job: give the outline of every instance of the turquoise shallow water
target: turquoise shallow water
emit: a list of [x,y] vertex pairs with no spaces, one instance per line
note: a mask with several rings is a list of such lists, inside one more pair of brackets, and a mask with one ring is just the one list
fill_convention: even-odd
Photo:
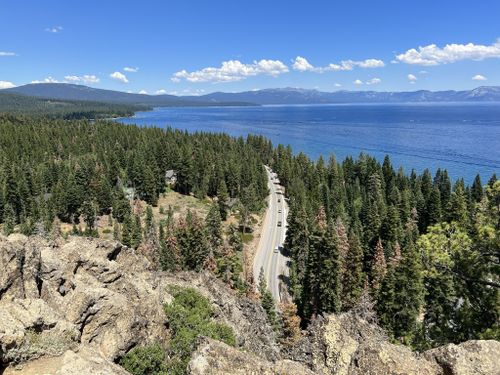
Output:
[[271,139],[274,144],[290,144],[295,152],[303,151],[313,158],[334,153],[339,160],[349,155],[357,156],[362,151],[375,156],[382,161],[385,154],[389,154],[394,165],[403,167],[407,172],[413,168],[420,171],[428,167],[433,173],[438,168],[446,168],[453,178],[463,177],[470,183],[476,174],[480,173],[484,182],[494,173],[500,173],[500,103],[482,104],[427,104],[325,105],[241,107],[204,107],[160,108],[147,112],[139,112],[133,117],[119,119],[124,123],[133,123],[143,126],[173,127],[191,132],[198,131],[223,132],[236,136],[251,134],[261,134]]

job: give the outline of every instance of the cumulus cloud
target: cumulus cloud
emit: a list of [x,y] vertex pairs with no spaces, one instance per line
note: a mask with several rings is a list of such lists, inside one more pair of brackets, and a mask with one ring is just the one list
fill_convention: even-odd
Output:
[[45,29],[46,32],[53,33],[58,33],[62,31],[63,29],[64,28],[60,26],[57,26],[53,27],[49,27]]
[[308,71],[312,72],[321,73],[331,71],[348,71],[352,70],[356,67],[363,68],[375,68],[384,67],[385,63],[381,60],[375,59],[368,59],[359,61],[351,60],[344,60],[337,64],[332,63],[325,67],[316,67],[311,64],[307,59],[301,56],[297,56],[292,66],[294,70],[301,71]]
[[408,74],[407,77],[410,82],[414,82],[418,79],[417,78],[416,76],[412,74]]
[[0,56],[6,57],[15,56],[16,56],[16,53],[8,51],[0,51]]
[[42,80],[34,80],[30,82],[34,84],[41,83],[61,83],[61,82],[57,80],[50,76]]
[[72,82],[76,83],[79,82],[87,84],[96,83],[98,83],[100,80],[97,76],[93,75],[87,75],[79,76],[73,75],[69,75],[64,77],[66,82]]
[[479,81],[484,81],[488,79],[485,76],[478,74],[474,76],[473,75],[472,80]]
[[0,80],[0,89],[6,89],[15,87],[17,86],[13,83],[9,81],[4,81]]
[[162,95],[167,94],[167,91],[164,89],[158,89],[160,90],[156,90],[155,94],[158,95]]
[[315,68],[312,64],[310,64],[306,58],[299,56],[297,56],[292,66],[293,69],[299,71],[315,71],[319,68]]
[[184,80],[195,83],[202,82],[229,82],[242,80],[252,76],[263,75],[277,76],[288,71],[288,67],[282,62],[278,60],[269,60],[263,59],[246,65],[238,60],[223,61],[220,67],[209,67],[196,71],[190,72],[183,70],[175,73],[171,78],[172,82],[177,82]]
[[441,48],[434,44],[429,45],[422,47],[418,47],[418,49],[412,48],[403,53],[396,56],[397,60],[408,64],[428,66],[438,65],[457,62],[463,60],[473,60],[478,61],[490,58],[500,58],[500,39],[490,45],[480,45],[471,43],[465,44],[448,44]]
[[381,79],[379,78],[373,78],[365,82],[368,85],[378,84],[381,83]]
[[357,79],[353,82],[355,85],[362,85],[363,83],[361,80]]
[[127,83],[129,82],[127,78],[123,73],[116,71],[115,72],[110,74],[110,78],[114,79],[123,83]]
[[140,90],[138,93],[140,94],[147,95],[148,94],[146,90]]
[[134,73],[139,71],[139,68],[137,67],[124,67],[123,69],[124,71]]
[[335,83],[334,86],[337,87],[341,87],[343,86],[339,83]]

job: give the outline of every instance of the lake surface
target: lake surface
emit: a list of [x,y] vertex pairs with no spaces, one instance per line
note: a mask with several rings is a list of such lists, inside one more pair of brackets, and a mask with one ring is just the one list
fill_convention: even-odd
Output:
[[326,157],[333,153],[340,161],[349,155],[356,156],[362,151],[370,154],[382,161],[385,155],[389,154],[395,167],[403,166],[406,172],[415,169],[420,172],[428,168],[434,173],[437,168],[446,168],[452,178],[464,177],[470,183],[476,174],[480,173],[484,184],[493,173],[500,173],[500,103],[488,104],[461,103],[457,104],[427,104],[330,105],[301,105],[246,107],[202,107],[160,108],[147,112],[138,112],[135,116],[117,120],[124,123],[148,126],[170,127],[190,131],[224,132],[234,136],[245,136],[250,133],[264,135],[274,143],[290,144],[295,153],[302,151],[314,159],[321,154]]

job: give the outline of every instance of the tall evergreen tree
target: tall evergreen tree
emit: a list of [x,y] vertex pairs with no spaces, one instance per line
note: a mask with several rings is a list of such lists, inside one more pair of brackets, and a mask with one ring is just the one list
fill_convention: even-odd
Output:
[[345,271],[342,280],[342,305],[344,310],[348,310],[356,306],[362,293],[366,279],[366,277],[363,271],[363,252],[358,237],[352,229],[349,234],[349,251],[346,257],[345,264]]

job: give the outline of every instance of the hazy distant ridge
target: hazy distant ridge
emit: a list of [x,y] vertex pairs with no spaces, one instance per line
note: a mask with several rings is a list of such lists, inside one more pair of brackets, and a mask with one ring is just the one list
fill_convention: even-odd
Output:
[[456,91],[431,91],[423,90],[408,92],[349,91],[323,92],[315,90],[292,88],[267,89],[234,93],[217,92],[201,96],[148,95],[93,88],[81,85],[41,83],[43,84],[30,84],[9,89],[3,90],[31,96],[69,100],[82,100],[153,106],[204,106],[208,105],[283,104],[315,104],[338,103],[387,103],[422,102],[500,102],[500,86],[483,86],[472,90]]

